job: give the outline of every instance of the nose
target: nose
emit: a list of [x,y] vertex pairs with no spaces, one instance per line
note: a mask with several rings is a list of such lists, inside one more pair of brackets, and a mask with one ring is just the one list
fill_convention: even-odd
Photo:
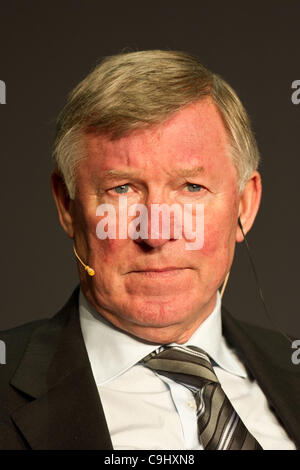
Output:
[[136,239],[136,242],[145,244],[150,247],[155,248],[161,247],[173,239],[172,232],[172,215],[170,216],[169,206],[167,202],[162,202],[160,197],[160,202],[158,202],[157,197],[155,199],[148,196],[145,206],[147,210],[146,213],[145,218],[147,218],[147,230],[144,230],[140,237]]
[[147,238],[143,237],[140,237],[136,240],[135,241],[139,244],[145,244],[150,247],[155,248],[161,247],[166,244],[170,239],[171,241],[171,237],[167,238],[163,238],[161,234],[151,234],[150,228],[149,230],[149,234]]

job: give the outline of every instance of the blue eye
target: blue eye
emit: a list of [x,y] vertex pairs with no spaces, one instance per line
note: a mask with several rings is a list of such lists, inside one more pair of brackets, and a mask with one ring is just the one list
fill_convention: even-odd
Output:
[[128,188],[128,184],[124,184],[116,187],[112,189],[119,194],[123,194],[128,192],[129,186]]
[[187,186],[190,187],[189,192],[198,192],[202,190],[200,189],[204,188],[200,185],[196,184],[188,183]]

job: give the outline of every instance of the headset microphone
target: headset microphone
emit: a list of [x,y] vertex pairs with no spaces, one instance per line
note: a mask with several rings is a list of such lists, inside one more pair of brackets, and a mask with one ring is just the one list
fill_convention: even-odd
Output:
[[242,233],[247,250],[248,256],[254,275],[259,294],[259,296],[263,305],[265,313],[270,322],[271,322],[277,331],[281,334],[292,344],[293,342],[291,338],[281,330],[269,313],[266,305],[260,284],[257,272],[255,266],[253,258],[248,241],[244,232],[240,217],[238,217],[238,223]]
[[84,263],[79,256],[76,250],[75,245],[74,243],[73,246],[74,253],[77,258],[82,265],[90,276],[94,276],[95,275],[95,271],[89,266]]

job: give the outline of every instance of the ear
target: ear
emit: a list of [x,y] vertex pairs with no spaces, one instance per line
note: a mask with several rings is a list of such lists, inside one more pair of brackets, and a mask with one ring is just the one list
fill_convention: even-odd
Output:
[[[252,175],[247,182],[243,191],[240,197],[239,208],[239,215],[243,228],[245,234],[250,230],[253,224],[257,214],[260,205],[262,190],[261,177],[258,171],[254,171]],[[237,223],[236,242],[242,242],[244,238],[240,228]]]
[[61,225],[69,237],[72,239],[74,238],[74,229],[72,211],[73,206],[73,202],[70,198],[64,181],[62,176],[58,170],[54,170],[51,176],[51,186],[52,192],[55,202],[58,213],[59,220]]

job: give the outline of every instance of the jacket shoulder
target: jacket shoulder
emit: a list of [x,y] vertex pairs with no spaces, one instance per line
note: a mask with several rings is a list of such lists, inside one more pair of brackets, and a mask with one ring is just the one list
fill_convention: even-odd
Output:
[[224,307],[222,307],[222,317],[224,334],[230,345],[242,351],[243,355],[247,357],[251,352],[251,355],[261,361],[266,360],[269,365],[278,368],[282,368],[291,372],[296,373],[295,366],[292,362],[292,355],[294,350],[292,348],[292,342],[296,339],[287,333],[253,324],[243,320],[239,320],[235,317]]
[[[67,302],[55,315],[42,319],[34,321],[6,330],[0,330],[0,341],[2,341],[1,345],[5,352],[5,362],[0,365],[0,394],[3,393],[3,389],[7,389],[7,386],[19,365],[33,336],[41,329],[46,332],[49,331],[50,336],[52,331],[64,324],[73,305],[76,305],[78,297],[79,288],[77,287]],[[43,340],[47,342],[48,340],[47,335],[44,335]]]
[[48,319],[43,319],[34,321],[6,330],[0,330],[0,339],[3,352],[2,364],[0,366],[0,393],[4,387],[6,387],[19,364],[26,350],[26,348],[34,331],[42,325],[47,323]]

